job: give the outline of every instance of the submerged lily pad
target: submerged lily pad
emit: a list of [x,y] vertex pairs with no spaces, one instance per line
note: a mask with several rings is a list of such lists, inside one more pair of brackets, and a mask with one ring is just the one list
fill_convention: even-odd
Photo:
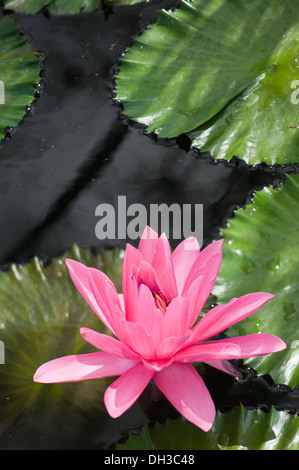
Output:
[[189,133],[193,145],[204,151],[210,151],[215,158],[231,159],[234,155],[251,164],[265,162],[269,164],[299,161],[299,130],[292,127],[298,125],[299,51],[298,43],[299,25],[299,0],[274,1],[254,0],[215,0],[208,2],[201,0],[182,0],[180,8],[175,11],[161,11],[158,21],[144,32],[122,58],[117,81],[116,98],[124,104],[124,113],[137,121],[146,125],[148,132],[155,132],[161,137],[176,137],[183,133]]
[[13,20],[6,15],[0,22],[0,120],[0,139],[4,137],[4,132],[7,127],[15,127],[22,119],[26,113],[26,107],[33,101],[35,93],[34,85],[40,81],[39,72],[40,74],[39,59],[31,49],[25,38],[20,35],[19,29]]
[[299,221],[298,217],[299,189],[299,175],[287,176],[285,184],[276,189],[272,188],[265,188],[255,194],[253,202],[244,209],[238,209],[233,218],[223,232],[224,240],[223,261],[213,293],[217,296],[217,303],[226,303],[233,297],[238,297],[250,292],[261,291],[275,294],[275,298],[268,302],[264,307],[248,318],[230,328],[227,333],[230,337],[260,332],[274,334],[282,338],[288,346],[286,350],[267,356],[249,359],[245,361],[262,375],[269,372],[276,383],[286,384],[292,387],[299,385],[299,340],[298,336],[299,326]]
[[[217,412],[213,426],[210,431],[206,433],[182,418],[175,420],[168,420],[165,425],[156,424],[154,427],[146,425],[139,435],[131,435],[126,444],[117,446],[117,450],[299,450],[299,420],[297,416],[277,411],[273,407],[268,414],[260,410],[247,410],[242,406],[238,409],[224,414]],[[182,464],[194,464],[187,453]]]
[[[52,261],[50,265],[45,267],[38,259],[23,267],[12,266],[10,271],[0,273],[0,339],[5,345],[5,363],[0,365],[0,448],[36,449],[41,448],[54,449],[95,448],[102,445],[108,445],[116,439],[120,438],[123,431],[129,429],[134,421],[140,426],[143,422],[138,414],[134,416],[134,412],[117,421],[110,419],[103,405],[103,393],[112,379],[102,379],[76,383],[44,385],[33,382],[33,376],[37,368],[46,361],[65,355],[97,351],[84,341],[79,332],[81,326],[91,327],[101,332],[109,333],[73,285],[64,262],[64,257]],[[108,274],[118,287],[121,276],[122,260],[119,249],[94,257],[91,253],[75,248],[66,256],[90,266],[100,268]]]

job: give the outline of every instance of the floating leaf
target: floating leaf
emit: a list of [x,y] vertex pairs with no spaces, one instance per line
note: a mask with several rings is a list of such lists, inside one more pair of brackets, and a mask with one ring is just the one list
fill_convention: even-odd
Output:
[[175,137],[188,132],[193,145],[204,151],[211,151],[214,158],[223,158],[230,160],[234,155],[251,164],[265,161],[271,163],[299,162],[299,129],[290,127],[299,125],[299,49],[298,45],[299,23],[299,0],[274,1],[254,0],[214,0],[209,2],[202,0],[182,0],[180,8],[175,11],[161,11],[158,21],[138,37],[122,59],[117,81],[116,98],[123,103],[125,114],[147,126],[148,132],[155,132],[161,137]]
[[[39,12],[42,8],[46,7],[53,13],[58,15],[61,14],[76,14],[82,11],[92,11],[100,7],[102,3],[102,0],[29,0],[4,0],[4,5],[6,9],[28,14],[33,14]],[[115,5],[128,4],[128,5],[142,2],[142,0],[107,0],[107,4]]]
[[60,14],[73,14],[78,13],[82,10],[87,10],[87,11],[95,9],[99,7],[101,3],[101,0],[70,0],[66,1],[60,0],[4,0],[4,7],[9,10],[12,10],[28,14],[33,14],[38,12],[44,7],[48,8],[55,13]]
[[151,0],[107,0],[107,3],[108,5],[111,4],[114,6],[125,5],[134,5],[140,3],[147,3]]
[[33,101],[35,93],[34,87],[40,80],[39,74],[40,72],[38,57],[32,51],[25,38],[20,35],[19,29],[11,18],[5,16],[0,22],[0,112],[0,138],[3,138],[4,132],[7,127],[15,127],[22,119],[26,112],[26,107]]
[[299,175],[287,175],[285,184],[277,189],[265,188],[255,194],[253,202],[244,209],[237,209],[234,217],[223,231],[224,237],[223,263],[213,292],[218,298],[218,303],[226,303],[231,299],[251,292],[260,291],[272,293],[277,296],[257,312],[229,329],[227,333],[230,337],[260,332],[274,334],[282,338],[288,344],[286,350],[270,355],[245,361],[261,374],[270,373],[275,382],[295,386],[299,385],[299,341],[298,337],[299,325],[299,220],[297,216],[298,212],[299,192]]
[[[241,406],[238,410],[234,410],[228,413],[217,412],[213,426],[210,431],[206,433],[182,418],[167,421],[165,425],[156,424],[154,427],[147,425],[142,429],[140,435],[131,435],[125,445],[118,445],[118,450],[236,450],[299,450],[299,420],[297,416],[290,415],[286,412],[280,412],[272,408],[268,414],[260,410],[248,410]],[[190,456],[186,454],[186,461],[181,463],[187,464]]]
[[[36,258],[32,263],[22,267],[12,266],[10,271],[0,273],[0,339],[5,345],[5,363],[0,365],[0,444],[1,448],[38,448],[95,448],[101,444],[111,444],[115,438],[120,438],[123,431],[129,429],[134,419],[134,412],[118,422],[109,418],[103,403],[103,393],[112,379],[103,379],[74,383],[45,385],[33,382],[33,376],[37,368],[46,361],[65,355],[97,351],[84,341],[79,332],[81,326],[91,327],[101,332],[109,333],[73,285],[64,262],[64,258],[53,260],[50,265],[45,267]],[[116,250],[94,257],[91,253],[75,248],[66,256],[90,266],[100,268],[105,272],[118,284],[121,277],[122,261],[120,250]],[[138,425],[143,422],[137,416]]]

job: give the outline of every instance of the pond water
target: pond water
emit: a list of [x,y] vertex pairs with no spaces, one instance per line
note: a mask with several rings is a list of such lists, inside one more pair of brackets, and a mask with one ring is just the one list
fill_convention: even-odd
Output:
[[[13,263],[25,264],[36,255],[45,260],[49,260],[64,253],[76,243],[81,247],[100,250],[117,246],[124,247],[127,240],[98,241],[95,234],[95,208],[102,203],[109,203],[115,206],[119,195],[127,196],[127,204],[140,203],[147,207],[154,203],[203,204],[204,210],[203,238],[205,243],[221,236],[220,231],[237,206],[242,206],[251,198],[253,191],[283,180],[284,169],[264,166],[249,167],[237,159],[216,162],[208,155],[191,148],[187,137],[170,140],[161,140],[145,134],[144,129],[123,116],[120,107],[113,102],[113,72],[120,56],[131,43],[132,38],[155,20],[159,9],[176,5],[176,2],[163,0],[149,4],[114,8],[71,16],[56,17],[43,13],[31,16],[12,15],[35,50],[41,54],[42,80],[36,99],[24,120],[16,129],[9,130],[0,148],[0,185],[1,191],[0,224],[1,228],[0,265],[4,271]],[[56,429],[49,429],[40,414],[17,414],[7,426],[0,439],[0,448],[101,448],[120,438],[127,429],[137,428],[153,417],[163,420],[164,405],[146,406],[141,402],[115,423],[102,411],[100,423],[90,409],[82,420],[74,418],[79,409],[68,411],[55,422],[63,426],[60,437]],[[299,408],[298,393],[285,388],[274,386],[269,377],[257,379],[254,373],[244,368],[244,382],[235,382],[220,372],[208,370],[206,380],[217,406],[225,410],[242,402],[252,406],[274,406],[292,409]],[[48,404],[49,396],[43,396],[44,406]],[[173,415],[170,407],[165,414]]]
[[107,17],[102,11],[71,16],[54,17],[41,14],[30,16],[13,15],[25,36],[29,38],[33,48],[42,55],[42,84],[39,95],[21,125],[9,134],[0,149],[0,184],[2,196],[0,211],[0,225],[6,229],[1,233],[0,265],[26,262],[34,255],[51,258],[63,252],[73,245],[103,247],[120,243],[116,241],[100,242],[95,235],[95,208],[102,203],[116,204],[118,195],[126,195],[128,205],[137,202],[147,207],[153,203],[204,204],[204,241],[210,240],[218,235],[219,229],[236,205],[242,205],[254,190],[276,181],[281,175],[280,170],[264,167],[249,168],[237,160],[230,162],[215,162],[207,155],[189,149],[188,139],[183,136],[177,140],[161,141],[144,134],[144,130],[120,116],[120,109],[111,98],[113,86],[112,73],[122,52],[131,44],[132,39],[157,17],[157,10],[177,3],[172,1],[160,1],[149,4],[114,8]]

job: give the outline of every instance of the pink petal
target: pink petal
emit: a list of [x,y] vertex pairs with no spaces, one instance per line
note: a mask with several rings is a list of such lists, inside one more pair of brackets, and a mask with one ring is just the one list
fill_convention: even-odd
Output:
[[159,360],[163,359],[163,360],[168,358],[174,356],[177,351],[183,348],[189,338],[191,334],[191,330],[184,335],[185,336],[177,337],[169,337],[164,339],[158,347],[157,352],[157,358],[159,358]]
[[186,239],[177,246],[172,255],[173,267],[177,284],[178,295],[181,295],[188,275],[192,267],[200,252],[200,248],[197,240],[195,237],[191,237]]
[[158,234],[148,226],[147,226],[144,231],[139,243],[138,250],[142,255],[143,259],[147,262],[151,264],[152,262],[153,256],[155,252],[158,240]]
[[209,296],[212,289],[213,285],[209,278],[204,276],[198,276],[192,283],[188,290],[187,294],[189,302],[189,308],[187,317],[187,328],[191,328],[197,319],[201,312]]
[[129,348],[139,355],[147,359],[151,359],[155,357],[156,349],[154,345],[153,339],[150,335],[146,333],[143,327],[138,324],[124,320],[118,324],[118,336],[119,340]]
[[124,297],[122,293],[119,293],[118,295],[120,304],[123,311],[124,312],[125,312]]
[[65,261],[69,271],[72,280],[75,286],[80,293],[86,301],[98,316],[108,329],[113,330],[111,323],[111,316],[105,304],[102,302],[99,304],[90,286],[89,279],[90,270],[99,272],[103,282],[111,282],[107,276],[99,271],[93,268],[88,268],[84,265],[76,261],[67,259]]
[[253,334],[234,338],[229,338],[221,340],[209,341],[187,347],[176,354],[174,360],[182,362],[206,362],[216,360],[223,360],[238,359],[261,356],[279,351],[286,348],[286,344],[281,339],[276,336],[268,334]]
[[178,295],[176,281],[172,261],[172,255],[170,245],[168,240],[163,233],[156,243],[156,249],[153,256],[152,261],[152,265],[156,273],[160,283],[162,291],[166,298],[172,299]]
[[162,290],[161,284],[159,281],[157,274],[152,266],[148,263],[144,261],[143,260],[140,264],[138,269],[136,273],[136,278],[138,286],[140,286],[140,284],[145,284],[151,291],[152,292],[157,292],[161,290]]
[[216,280],[221,266],[222,260],[222,254],[223,240],[219,240],[210,244],[203,250],[199,254],[197,258],[193,264],[187,277],[185,283],[184,288],[182,292],[182,296],[186,296],[188,290],[192,283],[198,276],[203,276],[208,279],[206,283],[210,285],[209,289],[212,289]]
[[224,239],[220,239],[220,240],[212,242],[212,243],[208,245],[205,249],[201,251],[197,260],[198,264],[197,263],[197,268],[206,264],[215,256],[219,256],[220,255],[222,259],[222,252]]
[[173,357],[165,359],[148,360],[143,359],[143,362],[144,366],[150,370],[155,371],[155,372],[160,371],[164,368],[169,366],[173,361]]
[[284,341],[275,335],[259,333],[232,338],[222,340],[222,342],[233,343],[240,348],[239,355],[235,358],[238,359],[256,357],[274,353],[283,350],[287,347]]
[[142,254],[135,248],[128,243],[126,247],[123,263],[122,274],[122,285],[124,300],[124,309],[126,313],[126,318],[129,319],[131,318],[131,313],[134,308],[134,300],[136,297],[137,286],[136,281],[132,283],[132,278],[134,277],[143,258]]
[[112,333],[117,337],[117,326],[121,320],[125,317],[121,306],[118,294],[113,283],[104,275],[100,271],[96,270],[88,269],[88,280],[91,292],[92,292],[96,301],[101,308],[105,317],[109,323],[109,328]]
[[245,295],[239,298],[234,298],[227,304],[217,306],[208,312],[193,329],[193,333],[189,342],[198,342],[211,337],[226,329],[249,316],[258,310],[267,302],[275,296],[271,294],[259,292]]
[[212,426],[216,413],[213,401],[202,379],[191,364],[186,364],[174,363],[156,374],[153,380],[157,386],[177,410],[188,420],[205,431],[208,431]]
[[118,331],[123,321],[127,321],[120,302],[119,296],[116,291],[114,285],[111,283],[105,283],[103,291],[103,297],[107,306],[109,312],[111,312],[111,322],[115,332],[114,334],[118,337]]
[[[125,286],[123,282],[123,287],[124,295],[123,293],[124,304],[125,318],[129,321],[135,321],[135,308],[136,300],[138,297],[138,283],[135,275],[131,271],[130,275],[125,284]],[[136,268],[132,267],[132,271]]]
[[181,297],[175,297],[170,303],[167,307],[165,315],[163,319],[163,338],[174,336],[182,336],[186,334],[188,327],[188,321],[189,299]]
[[186,363],[189,362],[205,362],[217,360],[225,360],[234,359],[240,356],[241,353],[240,346],[232,340],[227,341],[225,340],[216,340],[214,341],[209,341],[200,343],[185,347],[175,354],[174,360],[177,361]]
[[138,364],[129,370],[120,377],[111,385],[107,389],[104,396],[104,402],[108,412],[111,417],[116,418],[123,414],[127,409],[131,407],[136,400],[137,400],[152,378],[155,372],[146,368],[143,364]]
[[138,299],[136,299],[135,312],[135,322],[142,326],[146,334],[150,335],[156,348],[161,343],[163,330],[164,318],[163,314],[160,309],[156,307],[155,301],[151,291],[147,286],[142,284],[139,289]]
[[33,378],[34,382],[47,383],[51,383],[70,382],[86,380],[106,377],[115,376],[122,374],[137,364],[137,361],[121,358],[105,352],[97,352],[95,353],[91,353],[79,355],[71,355],[49,361],[38,368]]
[[116,339],[110,336],[103,334],[101,334],[91,329],[82,327],[80,330],[80,332],[84,339],[91,344],[101,350],[115,355],[129,359],[138,360],[139,356],[131,350],[125,345]]
[[74,260],[66,259],[65,262],[68,268],[70,276],[75,286],[80,293],[90,306],[101,319],[106,326],[110,329],[110,325],[99,306],[91,290],[88,279],[88,268],[82,264]]

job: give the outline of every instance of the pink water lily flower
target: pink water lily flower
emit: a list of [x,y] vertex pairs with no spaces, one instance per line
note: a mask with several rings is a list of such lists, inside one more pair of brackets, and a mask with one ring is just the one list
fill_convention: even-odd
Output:
[[147,226],[137,249],[130,245],[126,247],[123,265],[123,294],[118,294],[113,283],[103,272],[94,268],[89,268],[78,262],[71,260],[66,261],[72,280],[78,290],[106,327],[112,332],[113,336],[102,334],[88,328],[81,328],[80,332],[85,340],[100,350],[98,352],[62,357],[43,364],[35,373],[34,381],[44,383],[69,382],[115,376],[120,376],[106,390],[104,400],[108,413],[115,418],[125,412],[138,398],[151,380],[184,417],[206,432],[210,429],[215,417],[215,406],[207,388],[192,363],[203,362],[236,376],[236,370],[228,360],[265,355],[284,349],[286,345],[281,339],[273,335],[260,333],[234,338],[209,340],[217,334],[254,313],[274,296],[261,292],[248,294],[212,309],[196,322],[214,286],[222,261],[222,240],[212,243],[201,251],[194,236],[185,240],[172,252],[165,234],[160,236]]

